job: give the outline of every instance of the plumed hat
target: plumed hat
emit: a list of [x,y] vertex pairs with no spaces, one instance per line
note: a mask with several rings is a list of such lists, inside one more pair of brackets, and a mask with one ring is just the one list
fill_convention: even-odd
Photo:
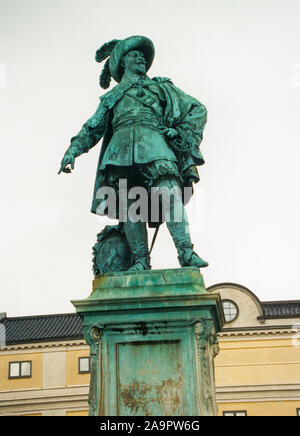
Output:
[[132,36],[123,40],[113,40],[105,44],[98,49],[95,57],[97,62],[101,62],[106,59],[107,60],[100,76],[100,86],[105,89],[109,87],[111,80],[111,76],[118,82],[120,82],[124,73],[124,70],[122,66],[122,59],[125,54],[133,50],[139,50],[144,54],[146,62],[146,72],[150,69],[154,58],[155,50],[152,41],[146,37],[142,36]]

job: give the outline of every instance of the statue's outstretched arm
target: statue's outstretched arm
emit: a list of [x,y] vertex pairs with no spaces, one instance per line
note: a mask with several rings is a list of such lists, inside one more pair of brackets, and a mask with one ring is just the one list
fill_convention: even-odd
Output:
[[60,169],[58,175],[62,172],[69,173],[74,169],[75,162],[75,158],[87,152],[98,143],[103,136],[105,131],[108,118],[108,109],[101,102],[95,113],[83,126],[79,133],[71,139],[71,144],[67,150],[62,160]]

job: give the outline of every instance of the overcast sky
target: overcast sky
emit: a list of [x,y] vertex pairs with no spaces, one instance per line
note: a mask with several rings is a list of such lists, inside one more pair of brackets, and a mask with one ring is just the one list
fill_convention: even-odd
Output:
[[[72,137],[93,113],[103,92],[97,84],[101,66],[94,61],[95,51],[105,42],[115,38],[120,39],[136,34],[146,35],[154,41],[157,56],[148,75],[170,77],[176,85],[205,104],[208,109],[209,118],[202,147],[207,165],[200,168],[201,181],[189,206],[193,239],[198,254],[210,262],[210,267],[203,271],[207,286],[222,282],[235,282],[250,288],[262,301],[271,300],[299,299],[300,221],[299,211],[300,153],[299,141],[300,87],[300,0],[188,0],[184,2],[173,0],[115,0],[111,2],[99,0],[0,0],[0,81],[1,213],[0,312],[7,312],[8,316],[71,312],[75,310],[69,300],[86,298],[91,291],[92,273],[91,252],[97,233],[109,222],[90,213],[95,174],[100,145],[77,160],[74,173],[57,175],[61,159]],[[177,254],[166,229],[162,227],[151,259],[153,268],[178,268]]]

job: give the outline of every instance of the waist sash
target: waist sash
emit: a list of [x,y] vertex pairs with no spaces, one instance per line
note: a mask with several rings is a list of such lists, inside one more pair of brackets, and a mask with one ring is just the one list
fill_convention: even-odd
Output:
[[112,125],[114,133],[115,132],[120,129],[125,127],[137,125],[142,126],[149,128],[158,132],[160,127],[159,122],[157,118],[152,111],[145,110],[141,110],[138,114],[132,114],[128,113],[119,115],[121,116],[115,117],[112,121]]

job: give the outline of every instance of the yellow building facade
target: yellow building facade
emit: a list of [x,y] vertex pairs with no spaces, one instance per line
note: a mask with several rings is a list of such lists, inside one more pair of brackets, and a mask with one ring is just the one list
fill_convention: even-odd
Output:
[[[279,301],[262,303],[251,291],[240,285],[225,283],[208,288],[211,293],[220,293],[223,303],[224,314],[227,322],[219,336],[220,353],[215,360],[215,373],[218,408],[219,416],[300,416],[300,301]],[[83,339],[81,331],[81,321],[77,314],[69,314],[12,318],[0,313],[0,415],[45,416],[77,416],[88,415],[89,368],[89,348]]]

